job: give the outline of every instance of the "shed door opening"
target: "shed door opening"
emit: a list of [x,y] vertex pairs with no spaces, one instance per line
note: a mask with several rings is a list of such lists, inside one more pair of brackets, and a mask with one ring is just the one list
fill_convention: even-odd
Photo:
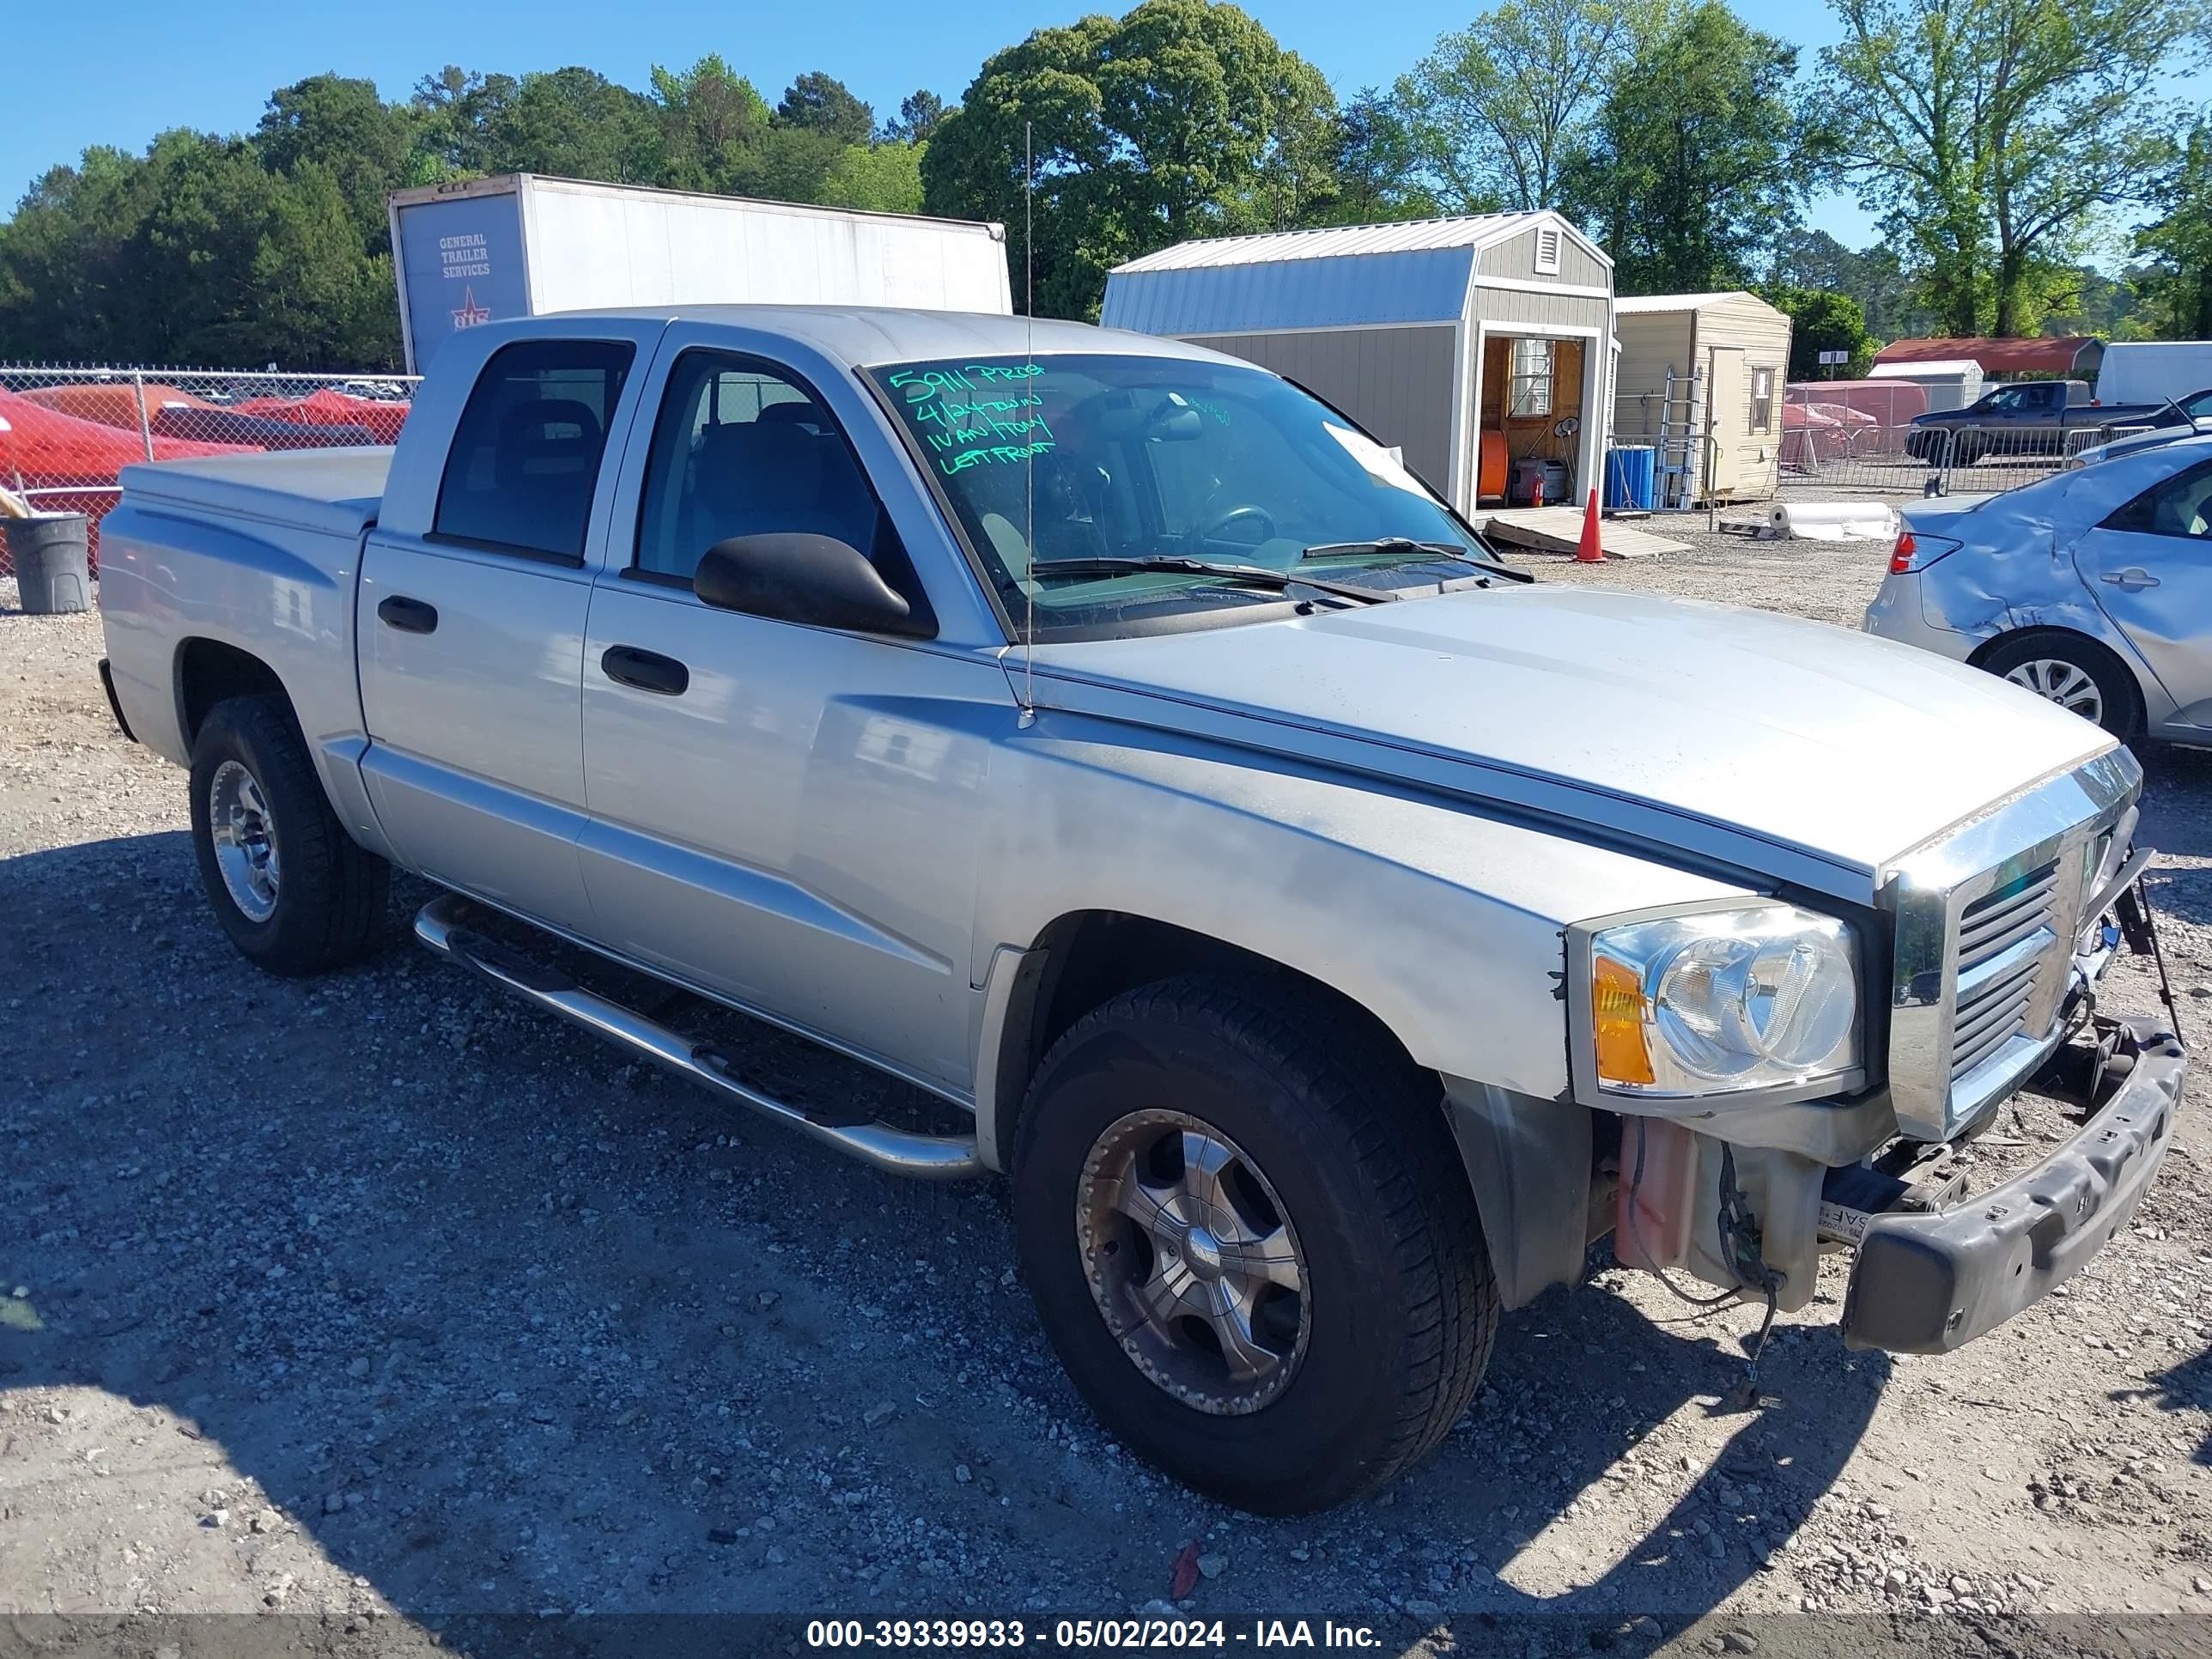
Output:
[[1577,496],[1577,463],[1584,418],[1586,340],[1490,332],[1486,334],[1477,404],[1476,499],[1479,504],[1571,503]]

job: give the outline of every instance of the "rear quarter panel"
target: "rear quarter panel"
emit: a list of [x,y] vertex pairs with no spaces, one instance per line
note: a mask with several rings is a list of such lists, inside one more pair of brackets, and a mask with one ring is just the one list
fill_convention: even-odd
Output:
[[186,643],[203,639],[234,647],[266,663],[285,687],[334,810],[363,846],[389,855],[362,786],[357,758],[366,744],[352,641],[360,535],[239,514],[217,513],[137,493],[127,476],[125,499],[102,524],[100,601],[107,650],[118,701],[140,741],[180,766],[190,761],[179,671]]

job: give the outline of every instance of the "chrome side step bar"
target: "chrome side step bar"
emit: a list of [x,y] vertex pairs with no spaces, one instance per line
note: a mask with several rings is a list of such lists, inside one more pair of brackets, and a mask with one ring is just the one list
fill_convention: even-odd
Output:
[[710,1044],[699,1042],[578,984],[558,969],[525,956],[468,926],[468,900],[448,894],[425,905],[415,919],[414,933],[422,945],[527,1000],[671,1071],[878,1169],[921,1179],[951,1180],[984,1175],[975,1137],[932,1136],[892,1127],[877,1121],[836,1121],[836,1115],[798,1107],[749,1087],[732,1074],[728,1059]]

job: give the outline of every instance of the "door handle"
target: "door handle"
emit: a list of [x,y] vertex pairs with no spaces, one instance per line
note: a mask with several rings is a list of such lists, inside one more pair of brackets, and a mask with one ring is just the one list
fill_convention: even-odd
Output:
[[609,647],[602,656],[602,668],[608,678],[627,686],[663,696],[679,696],[689,688],[689,670],[684,663],[674,659],[631,646],[618,645]]
[[396,594],[385,598],[377,606],[377,615],[386,624],[401,631],[426,635],[435,630],[439,614],[432,605],[408,597]]
[[2131,591],[2154,587],[2160,585],[2160,580],[2136,567],[2130,567],[2118,571],[2101,574],[2100,580],[2105,583]]

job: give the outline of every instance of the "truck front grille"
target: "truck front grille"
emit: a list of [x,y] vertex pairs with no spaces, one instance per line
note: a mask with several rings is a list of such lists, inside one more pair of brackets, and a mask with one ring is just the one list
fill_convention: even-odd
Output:
[[2059,861],[2053,859],[1967,905],[1960,915],[1950,1076],[1955,1087],[2024,1029],[2042,978],[2061,951],[2063,936],[2051,915],[2058,884]]
[[1901,1133],[1923,1140],[1948,1140],[2021,1083],[2063,1035],[2061,1016],[2095,854],[2131,825],[2142,774],[2124,750],[2113,750],[2016,797],[1905,855],[1883,870],[1882,902],[1893,921],[1887,1063],[1890,1097]]

